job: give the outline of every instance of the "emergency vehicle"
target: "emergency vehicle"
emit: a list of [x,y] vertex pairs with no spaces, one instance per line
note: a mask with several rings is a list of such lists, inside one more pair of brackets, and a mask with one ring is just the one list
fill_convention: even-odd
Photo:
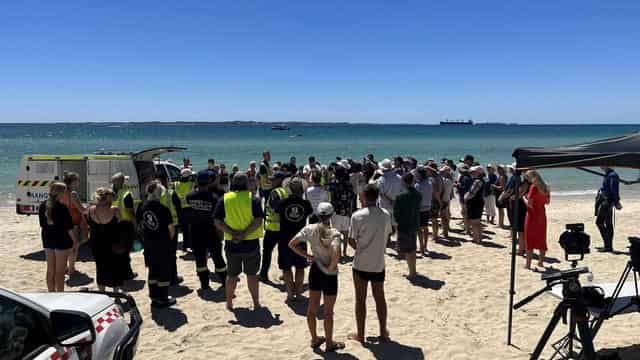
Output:
[[77,192],[82,202],[87,203],[91,201],[96,188],[110,186],[111,177],[117,172],[121,172],[129,178],[125,185],[131,192],[135,200],[139,200],[141,192],[158,171],[166,173],[171,181],[179,181],[181,168],[173,162],[157,159],[162,154],[187,150],[181,147],[158,147],[134,153],[99,153],[88,155],[25,155],[20,164],[17,177],[16,200],[16,210],[18,214],[37,214],[39,205],[48,197],[48,186],[52,181],[63,180],[65,172],[74,172],[79,174],[81,187]]
[[121,293],[91,292],[31,293],[17,293],[0,287],[0,359],[7,360],[29,359],[36,360],[73,360],[104,359],[125,360],[134,358],[142,320],[134,300],[131,296]]

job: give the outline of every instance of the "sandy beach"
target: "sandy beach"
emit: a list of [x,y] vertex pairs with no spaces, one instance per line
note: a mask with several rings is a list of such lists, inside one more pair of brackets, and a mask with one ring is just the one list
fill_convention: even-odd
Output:
[[[386,344],[371,342],[363,345],[348,340],[346,349],[336,354],[314,353],[308,346],[309,338],[305,319],[306,303],[290,306],[285,304],[282,284],[272,287],[261,284],[260,295],[264,309],[255,313],[247,309],[251,303],[244,276],[238,286],[235,313],[225,311],[223,292],[201,297],[197,291],[198,283],[193,260],[178,258],[179,273],[185,278],[184,286],[173,290],[179,304],[171,309],[151,312],[145,284],[146,273],[141,252],[133,255],[134,270],[141,275],[128,285],[143,314],[144,322],[138,348],[138,359],[319,359],[527,359],[549,319],[557,300],[546,294],[514,314],[513,347],[505,346],[506,334],[510,253],[509,232],[490,225],[486,229],[487,238],[482,246],[473,244],[457,233],[451,241],[431,243],[432,257],[418,259],[418,271],[422,276],[416,287],[404,279],[407,264],[396,259],[394,251],[388,249],[386,291],[389,308],[389,328],[393,342]],[[45,291],[45,266],[37,217],[17,217],[13,208],[1,208],[0,225],[4,230],[0,234],[0,286],[17,291]],[[549,229],[548,237],[550,265],[559,269],[568,269],[557,241],[566,223],[584,222],[592,240],[592,252],[580,265],[591,267],[595,282],[616,282],[629,259],[627,255],[597,253],[594,248],[602,244],[593,221],[592,199],[569,197],[556,197],[548,208]],[[622,359],[640,359],[640,347],[636,346],[640,329],[640,314],[630,314],[607,320],[595,341],[596,349],[604,353],[618,348]],[[354,298],[351,270],[350,263],[340,266],[339,291],[335,317],[335,337],[346,342],[346,336],[355,329]],[[635,228],[640,205],[624,198],[624,210],[618,213],[615,248],[626,252],[627,236],[638,235]],[[544,286],[539,274],[523,269],[524,259],[518,258],[516,301]],[[84,287],[95,288],[95,264],[91,261],[81,261],[77,267],[85,276],[75,279],[70,290],[78,290]],[[378,336],[374,304],[372,297],[368,301],[367,336]],[[273,265],[270,277],[278,280],[279,273]],[[553,338],[557,340],[561,331],[556,331]]]

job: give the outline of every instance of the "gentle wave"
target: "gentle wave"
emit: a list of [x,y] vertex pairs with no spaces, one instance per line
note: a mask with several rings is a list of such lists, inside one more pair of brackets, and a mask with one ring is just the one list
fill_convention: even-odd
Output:
[[551,194],[552,196],[565,197],[579,196],[596,195],[598,191],[599,190],[593,189],[589,189],[591,190],[584,190],[564,191],[560,191],[556,192],[552,191]]

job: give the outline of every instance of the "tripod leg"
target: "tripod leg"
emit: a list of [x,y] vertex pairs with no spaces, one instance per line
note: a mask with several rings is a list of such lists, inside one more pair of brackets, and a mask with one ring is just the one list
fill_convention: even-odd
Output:
[[585,360],[596,360],[596,355],[594,347],[592,334],[588,324],[588,319],[583,313],[578,316],[577,324],[579,333],[582,345],[582,352]]
[[554,314],[539,341],[535,349],[530,358],[532,360],[538,360],[547,343],[558,323],[562,317],[563,311],[563,305],[561,302],[554,311]]

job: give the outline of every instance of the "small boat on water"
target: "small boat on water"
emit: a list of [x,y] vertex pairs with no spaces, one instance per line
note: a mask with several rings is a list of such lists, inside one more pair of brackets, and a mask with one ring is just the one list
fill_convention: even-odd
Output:
[[284,125],[273,125],[271,129],[275,131],[287,131],[291,129],[288,126]]

